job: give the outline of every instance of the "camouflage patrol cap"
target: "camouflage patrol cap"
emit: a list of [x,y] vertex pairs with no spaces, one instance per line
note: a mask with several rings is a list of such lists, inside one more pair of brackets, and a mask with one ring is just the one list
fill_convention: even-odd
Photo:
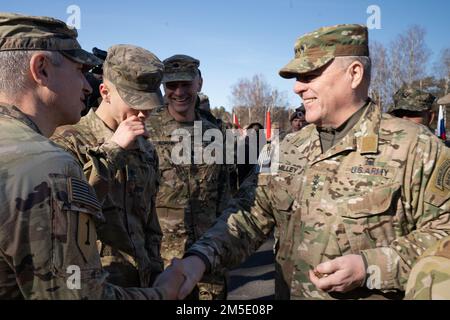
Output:
[[80,45],[76,39],[78,34],[75,28],[71,29],[62,21],[50,17],[32,16],[28,16],[12,13],[0,12],[0,51],[34,50],[53,51],[58,51],[68,58],[76,62],[89,66],[93,66],[103,63],[96,56],[82,49]]
[[295,118],[299,118],[300,119],[305,117],[305,109],[303,104],[302,104],[297,108],[296,108],[294,112],[293,112],[289,118],[289,121],[292,122]]
[[163,61],[165,67],[163,81],[164,83],[176,81],[193,81],[199,73],[198,69],[200,64],[199,60],[189,56],[185,55],[175,55],[168,58]]
[[407,86],[399,89],[394,95],[394,103],[388,110],[388,114],[396,110],[401,110],[416,111],[418,112],[431,110],[433,104],[435,100],[435,96],[431,94],[421,90],[417,88]]
[[196,95],[198,95],[198,108],[205,111],[210,111],[210,104],[209,97],[205,94],[200,92]]
[[115,85],[120,96],[127,104],[134,109],[141,110],[149,110],[164,105],[162,94],[160,88],[164,67],[162,63],[154,54],[149,51],[137,46],[120,44],[108,48],[107,57],[103,65],[104,77]]
[[295,58],[279,71],[280,76],[284,78],[293,78],[300,74],[310,72],[320,68],[339,56],[369,56],[368,39],[368,31],[366,26],[354,24],[344,24],[328,27],[323,27],[310,33],[304,35],[297,39],[294,49],[295,53]]

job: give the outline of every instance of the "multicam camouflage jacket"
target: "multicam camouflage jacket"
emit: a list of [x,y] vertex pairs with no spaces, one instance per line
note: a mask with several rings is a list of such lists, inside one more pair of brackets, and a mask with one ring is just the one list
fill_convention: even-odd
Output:
[[406,286],[406,299],[423,300],[450,300],[450,236],[443,239],[425,251],[425,252],[419,259],[412,269]]
[[51,138],[55,142],[74,155],[82,166],[87,180],[93,187],[101,203],[106,222],[96,224],[99,241],[98,245],[103,267],[109,272],[108,281],[114,284],[126,287],[148,287],[154,279],[164,268],[160,254],[160,246],[162,235],[155,208],[155,199],[159,181],[158,158],[154,147],[143,138],[138,150],[124,150],[110,140],[114,132],[106,126],[92,109],[88,114],[76,125],[59,127]]
[[101,207],[92,189],[86,181],[81,168],[74,158],[42,135],[36,125],[14,106],[0,106],[0,132],[5,133],[0,136],[0,232],[0,299],[158,299],[162,297],[158,289],[144,288],[122,288],[105,282],[107,273],[102,269],[96,245],[96,233],[92,220],[102,220]]
[[[172,134],[177,129],[184,129],[186,133],[194,137],[194,124],[191,122],[179,123],[169,113],[167,107],[161,107],[154,111],[146,120],[146,124],[150,139],[157,149],[160,161],[161,183],[156,202],[157,211],[163,232],[161,252],[166,265],[175,257],[181,258],[188,247],[198,239],[208,228],[212,226],[216,219],[221,213],[229,194],[228,171],[225,164],[208,164],[203,161],[196,163],[192,157],[188,156],[189,163],[175,164],[172,157],[172,151],[177,142],[171,140]],[[196,121],[201,121],[201,140],[204,132],[209,129],[220,129],[196,112]],[[194,144],[194,139],[191,139],[192,153],[203,152],[205,147],[208,143],[199,141]]]
[[[279,162],[273,164],[279,171],[275,174],[259,175],[256,189],[247,192],[254,198],[249,211],[237,201],[219,218],[217,223],[188,251],[202,254],[209,259],[212,269],[234,266],[242,261],[259,246],[268,234],[275,228],[276,244],[276,295],[277,299],[401,298],[412,266],[419,255],[438,240],[450,233],[450,151],[424,127],[382,113],[376,105],[370,102],[361,118],[343,139],[322,154],[318,131],[315,125],[308,125],[297,133],[288,136],[281,142]],[[362,254],[367,263],[367,280],[363,287],[342,294],[326,293],[316,288],[309,280],[308,271],[323,262],[348,254]]]

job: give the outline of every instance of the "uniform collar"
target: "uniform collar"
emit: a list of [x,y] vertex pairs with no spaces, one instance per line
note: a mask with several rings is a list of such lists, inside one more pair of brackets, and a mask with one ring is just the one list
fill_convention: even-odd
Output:
[[[357,150],[361,155],[370,154],[377,154],[378,152],[379,131],[381,118],[381,108],[371,101],[369,101],[365,111],[364,111],[359,120],[337,144],[333,146],[323,154],[317,154],[316,162],[333,156],[344,151],[351,150]],[[313,143],[317,140],[321,140],[316,126],[316,130],[312,130],[312,134],[311,139]]]
[[11,106],[1,105],[0,106],[0,117],[5,117],[14,119],[19,121],[23,123],[39,134],[43,135],[42,134],[42,133],[37,125],[26,115],[18,108],[15,106],[9,105]]
[[319,136],[321,141],[322,149],[324,153],[336,144],[338,144],[340,140],[346,136],[353,127],[357,124],[361,117],[364,112],[365,112],[369,102],[367,102],[355,112],[342,124],[337,128],[323,128],[317,127],[317,131],[319,132]]
[[168,105],[165,105],[162,111],[162,119],[161,119],[163,124],[168,124],[171,122],[173,122],[181,124],[183,126],[189,125],[193,125],[194,121],[197,121],[201,120],[200,114],[199,114],[197,109],[194,110],[195,114],[195,120],[193,121],[181,122],[176,121],[173,116],[172,116],[168,110]]
[[88,114],[81,118],[80,123],[80,124],[85,125],[89,127],[92,133],[97,139],[98,140],[102,139],[105,141],[109,140],[113,135],[114,131],[107,126],[103,121],[95,112],[93,109],[90,109],[88,113]]

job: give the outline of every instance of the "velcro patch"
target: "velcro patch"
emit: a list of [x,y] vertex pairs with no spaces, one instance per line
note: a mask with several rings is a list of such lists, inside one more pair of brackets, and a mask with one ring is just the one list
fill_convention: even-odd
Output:
[[94,191],[90,185],[86,182],[78,178],[70,177],[68,186],[69,190],[69,200],[72,202],[81,204],[87,206],[96,210],[97,211],[101,211],[101,205],[97,199]]
[[450,189],[450,159],[446,159],[441,163],[437,169],[437,175],[435,181],[435,186],[441,190],[448,189]]
[[84,258],[88,261],[92,261],[92,255],[95,255],[97,251],[96,243],[97,237],[95,226],[90,216],[87,214],[80,212],[78,216],[77,239],[77,243],[79,248],[83,254]]
[[450,150],[444,147],[439,157],[436,162],[434,169],[429,181],[425,195],[425,201],[429,202],[434,205],[439,207],[446,201],[449,199],[450,181]]
[[300,169],[299,167],[285,164],[280,164],[278,168],[280,169],[278,170],[289,173],[296,174]]
[[355,174],[362,174],[366,175],[379,176],[388,177],[388,176],[390,169],[386,168],[372,166],[360,165],[358,166],[354,166],[349,169],[350,173]]
[[377,153],[378,151],[378,140],[377,136],[366,136],[362,138],[361,145],[361,149],[360,153],[362,154],[371,153]]

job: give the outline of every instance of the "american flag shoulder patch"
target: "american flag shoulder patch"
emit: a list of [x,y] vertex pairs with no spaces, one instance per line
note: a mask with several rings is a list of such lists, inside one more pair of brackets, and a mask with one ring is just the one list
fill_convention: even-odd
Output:
[[69,194],[69,200],[72,202],[81,204],[85,206],[95,209],[97,211],[101,211],[101,205],[97,199],[95,193],[93,189],[87,182],[77,178],[70,177],[68,182]]

